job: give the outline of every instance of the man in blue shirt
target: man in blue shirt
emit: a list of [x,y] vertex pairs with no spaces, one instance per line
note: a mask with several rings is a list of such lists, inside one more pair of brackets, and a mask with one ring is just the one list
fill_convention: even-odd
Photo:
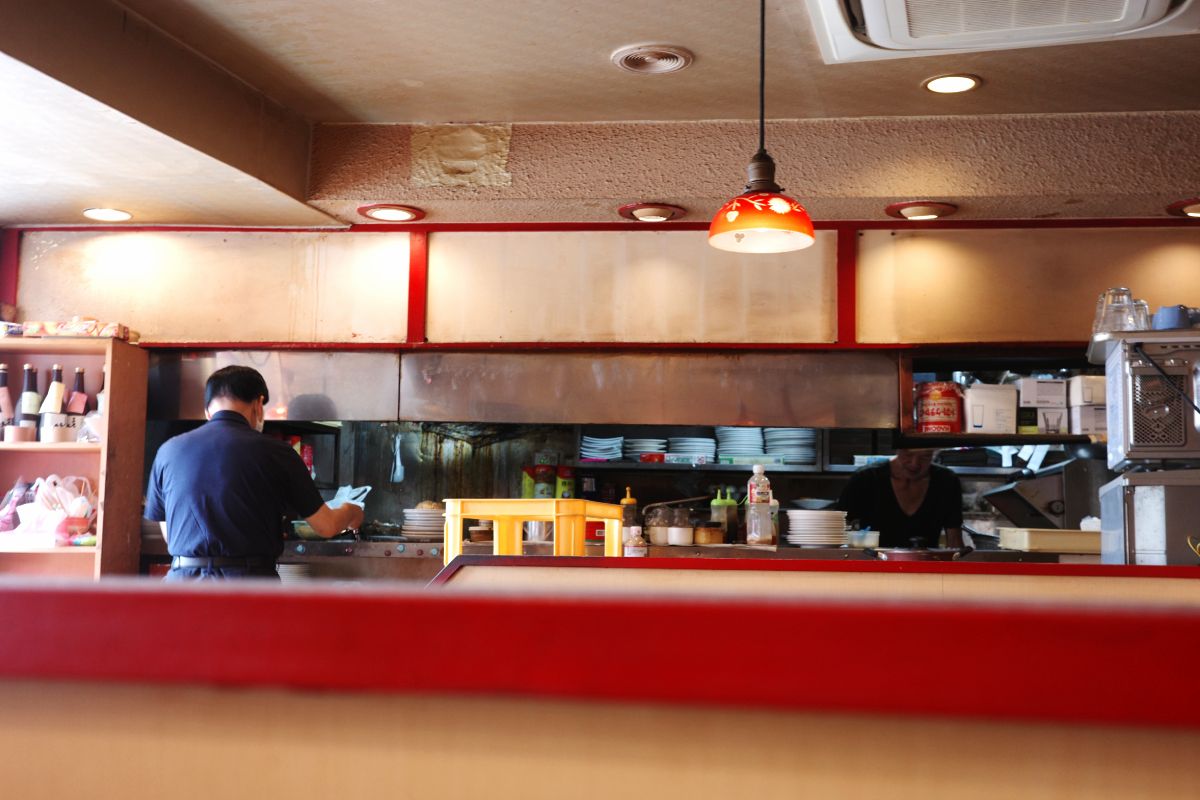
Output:
[[324,503],[301,457],[284,442],[261,435],[269,392],[261,374],[249,367],[230,365],[210,375],[205,387],[206,425],[168,440],[158,451],[150,475],[144,516],[160,522],[173,562],[167,581],[240,577],[277,577],[274,563],[283,550],[281,520],[286,516],[305,518],[318,534],[327,538],[361,525],[364,510],[350,503],[334,509]]

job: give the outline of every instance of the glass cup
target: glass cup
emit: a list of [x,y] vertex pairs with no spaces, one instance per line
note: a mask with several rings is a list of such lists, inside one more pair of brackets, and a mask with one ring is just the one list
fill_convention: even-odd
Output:
[[1093,333],[1108,331],[1136,330],[1133,306],[1135,302],[1129,289],[1124,287],[1113,287],[1100,294],[1098,298],[1093,327]]

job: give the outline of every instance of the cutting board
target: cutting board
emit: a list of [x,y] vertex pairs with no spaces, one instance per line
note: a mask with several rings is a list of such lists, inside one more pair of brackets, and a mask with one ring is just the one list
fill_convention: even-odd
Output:
[[999,544],[1002,549],[1038,552],[1048,552],[1082,554],[1099,554],[1101,550],[1101,532],[1091,531],[1060,529],[1035,529],[999,527]]

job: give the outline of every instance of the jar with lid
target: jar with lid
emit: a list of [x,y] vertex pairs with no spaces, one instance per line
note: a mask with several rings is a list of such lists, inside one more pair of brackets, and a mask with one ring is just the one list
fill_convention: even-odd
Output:
[[671,523],[668,529],[668,545],[689,546],[693,545],[694,530],[692,526],[691,513],[687,508],[676,508],[672,510]]
[[656,546],[664,546],[669,544],[668,532],[671,524],[671,510],[664,506],[652,506],[646,511],[644,525],[650,544]]

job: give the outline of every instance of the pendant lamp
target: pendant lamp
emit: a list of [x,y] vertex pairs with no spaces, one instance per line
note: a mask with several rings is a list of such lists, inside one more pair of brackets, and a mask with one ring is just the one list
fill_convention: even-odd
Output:
[[795,200],[785,195],[775,180],[775,163],[765,148],[765,0],[760,0],[759,148],[748,166],[748,182],[743,193],[726,202],[713,218],[709,231],[709,245],[722,250],[745,253],[778,253],[802,249],[812,245],[815,240],[812,222],[806,210]]

